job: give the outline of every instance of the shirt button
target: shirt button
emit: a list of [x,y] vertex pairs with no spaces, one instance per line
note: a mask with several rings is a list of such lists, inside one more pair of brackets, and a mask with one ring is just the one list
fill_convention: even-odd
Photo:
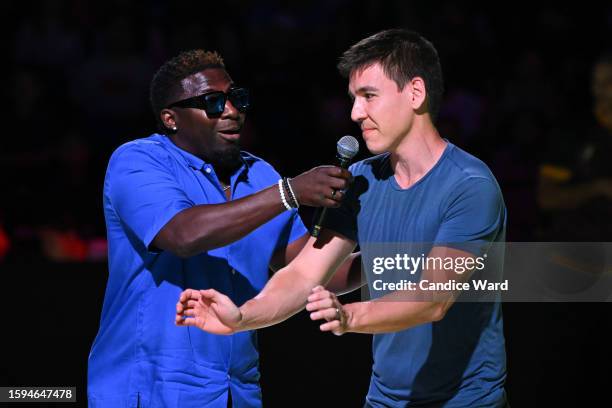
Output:
[[234,276],[236,272],[235,269],[232,269],[231,272]]
[[205,170],[206,173],[210,174],[211,172],[211,170],[208,166]]

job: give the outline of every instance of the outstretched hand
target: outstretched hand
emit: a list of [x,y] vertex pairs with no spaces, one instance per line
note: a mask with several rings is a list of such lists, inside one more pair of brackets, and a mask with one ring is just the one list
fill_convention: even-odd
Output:
[[239,309],[229,297],[213,289],[203,290],[186,289],[181,294],[176,306],[176,313],[175,322],[177,326],[193,326],[210,333],[215,334],[227,335],[232,334],[238,331],[242,319],[242,315]]

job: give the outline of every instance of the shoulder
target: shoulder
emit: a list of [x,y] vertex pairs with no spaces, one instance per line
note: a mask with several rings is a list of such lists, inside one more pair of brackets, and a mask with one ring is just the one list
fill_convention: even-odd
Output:
[[487,165],[481,160],[469,153],[451,144],[446,159],[447,170],[444,174],[449,183],[453,186],[450,196],[451,200],[466,196],[479,197],[484,201],[490,202],[491,201],[503,202],[501,190],[493,174]]
[[136,175],[148,174],[151,178],[153,174],[175,174],[177,161],[165,144],[163,138],[166,136],[154,134],[150,137],[133,140],[118,147],[112,154],[109,160],[105,176],[105,184],[116,183]]
[[248,165],[250,169],[261,171],[272,171],[277,172],[272,165],[263,159],[249,152],[245,151],[241,151],[240,154],[244,162]]
[[483,161],[478,158],[454,145],[450,145],[447,157],[447,162],[452,168],[453,172],[459,179],[464,180],[485,179],[494,182],[496,181],[490,169]]
[[249,169],[249,176],[254,177],[266,179],[271,179],[276,182],[280,177],[280,176],[276,169],[269,163],[263,159],[249,152],[245,151],[241,151],[241,156],[244,161],[247,165]]
[[389,166],[389,153],[384,153],[359,161],[351,165],[349,168],[353,176],[360,175],[378,175],[385,169]]
[[458,191],[469,189],[482,189],[495,191],[501,195],[501,191],[497,182],[493,174],[487,165],[481,160],[473,155],[454,145],[450,144],[445,161],[445,165],[447,168],[445,172],[445,177],[455,186]]
[[110,171],[120,163],[128,163],[135,166],[156,163],[163,165],[168,163],[171,156],[170,152],[166,148],[162,139],[163,135],[154,134],[146,138],[135,139],[120,146],[113,152],[110,158],[108,167]]

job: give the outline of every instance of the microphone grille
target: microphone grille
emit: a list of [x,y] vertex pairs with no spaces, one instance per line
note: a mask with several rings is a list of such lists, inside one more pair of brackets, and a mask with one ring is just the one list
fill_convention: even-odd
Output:
[[359,149],[359,143],[355,137],[348,135],[344,135],[337,143],[337,151],[338,155],[346,159],[351,159],[358,153]]

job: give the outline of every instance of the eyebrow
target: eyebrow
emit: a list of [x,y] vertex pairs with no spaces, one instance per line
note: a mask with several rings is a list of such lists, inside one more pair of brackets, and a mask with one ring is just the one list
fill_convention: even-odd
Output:
[[[203,94],[212,92],[216,92],[219,90],[216,90],[211,87],[207,84],[208,85],[204,88],[199,88],[199,94]],[[228,89],[228,90],[236,86],[235,85],[233,82],[232,82],[230,82]]]
[[371,86],[365,86],[358,88],[354,95],[349,89],[348,92],[349,97],[353,98],[355,94],[361,94],[371,92],[377,92],[378,90],[378,88]]

